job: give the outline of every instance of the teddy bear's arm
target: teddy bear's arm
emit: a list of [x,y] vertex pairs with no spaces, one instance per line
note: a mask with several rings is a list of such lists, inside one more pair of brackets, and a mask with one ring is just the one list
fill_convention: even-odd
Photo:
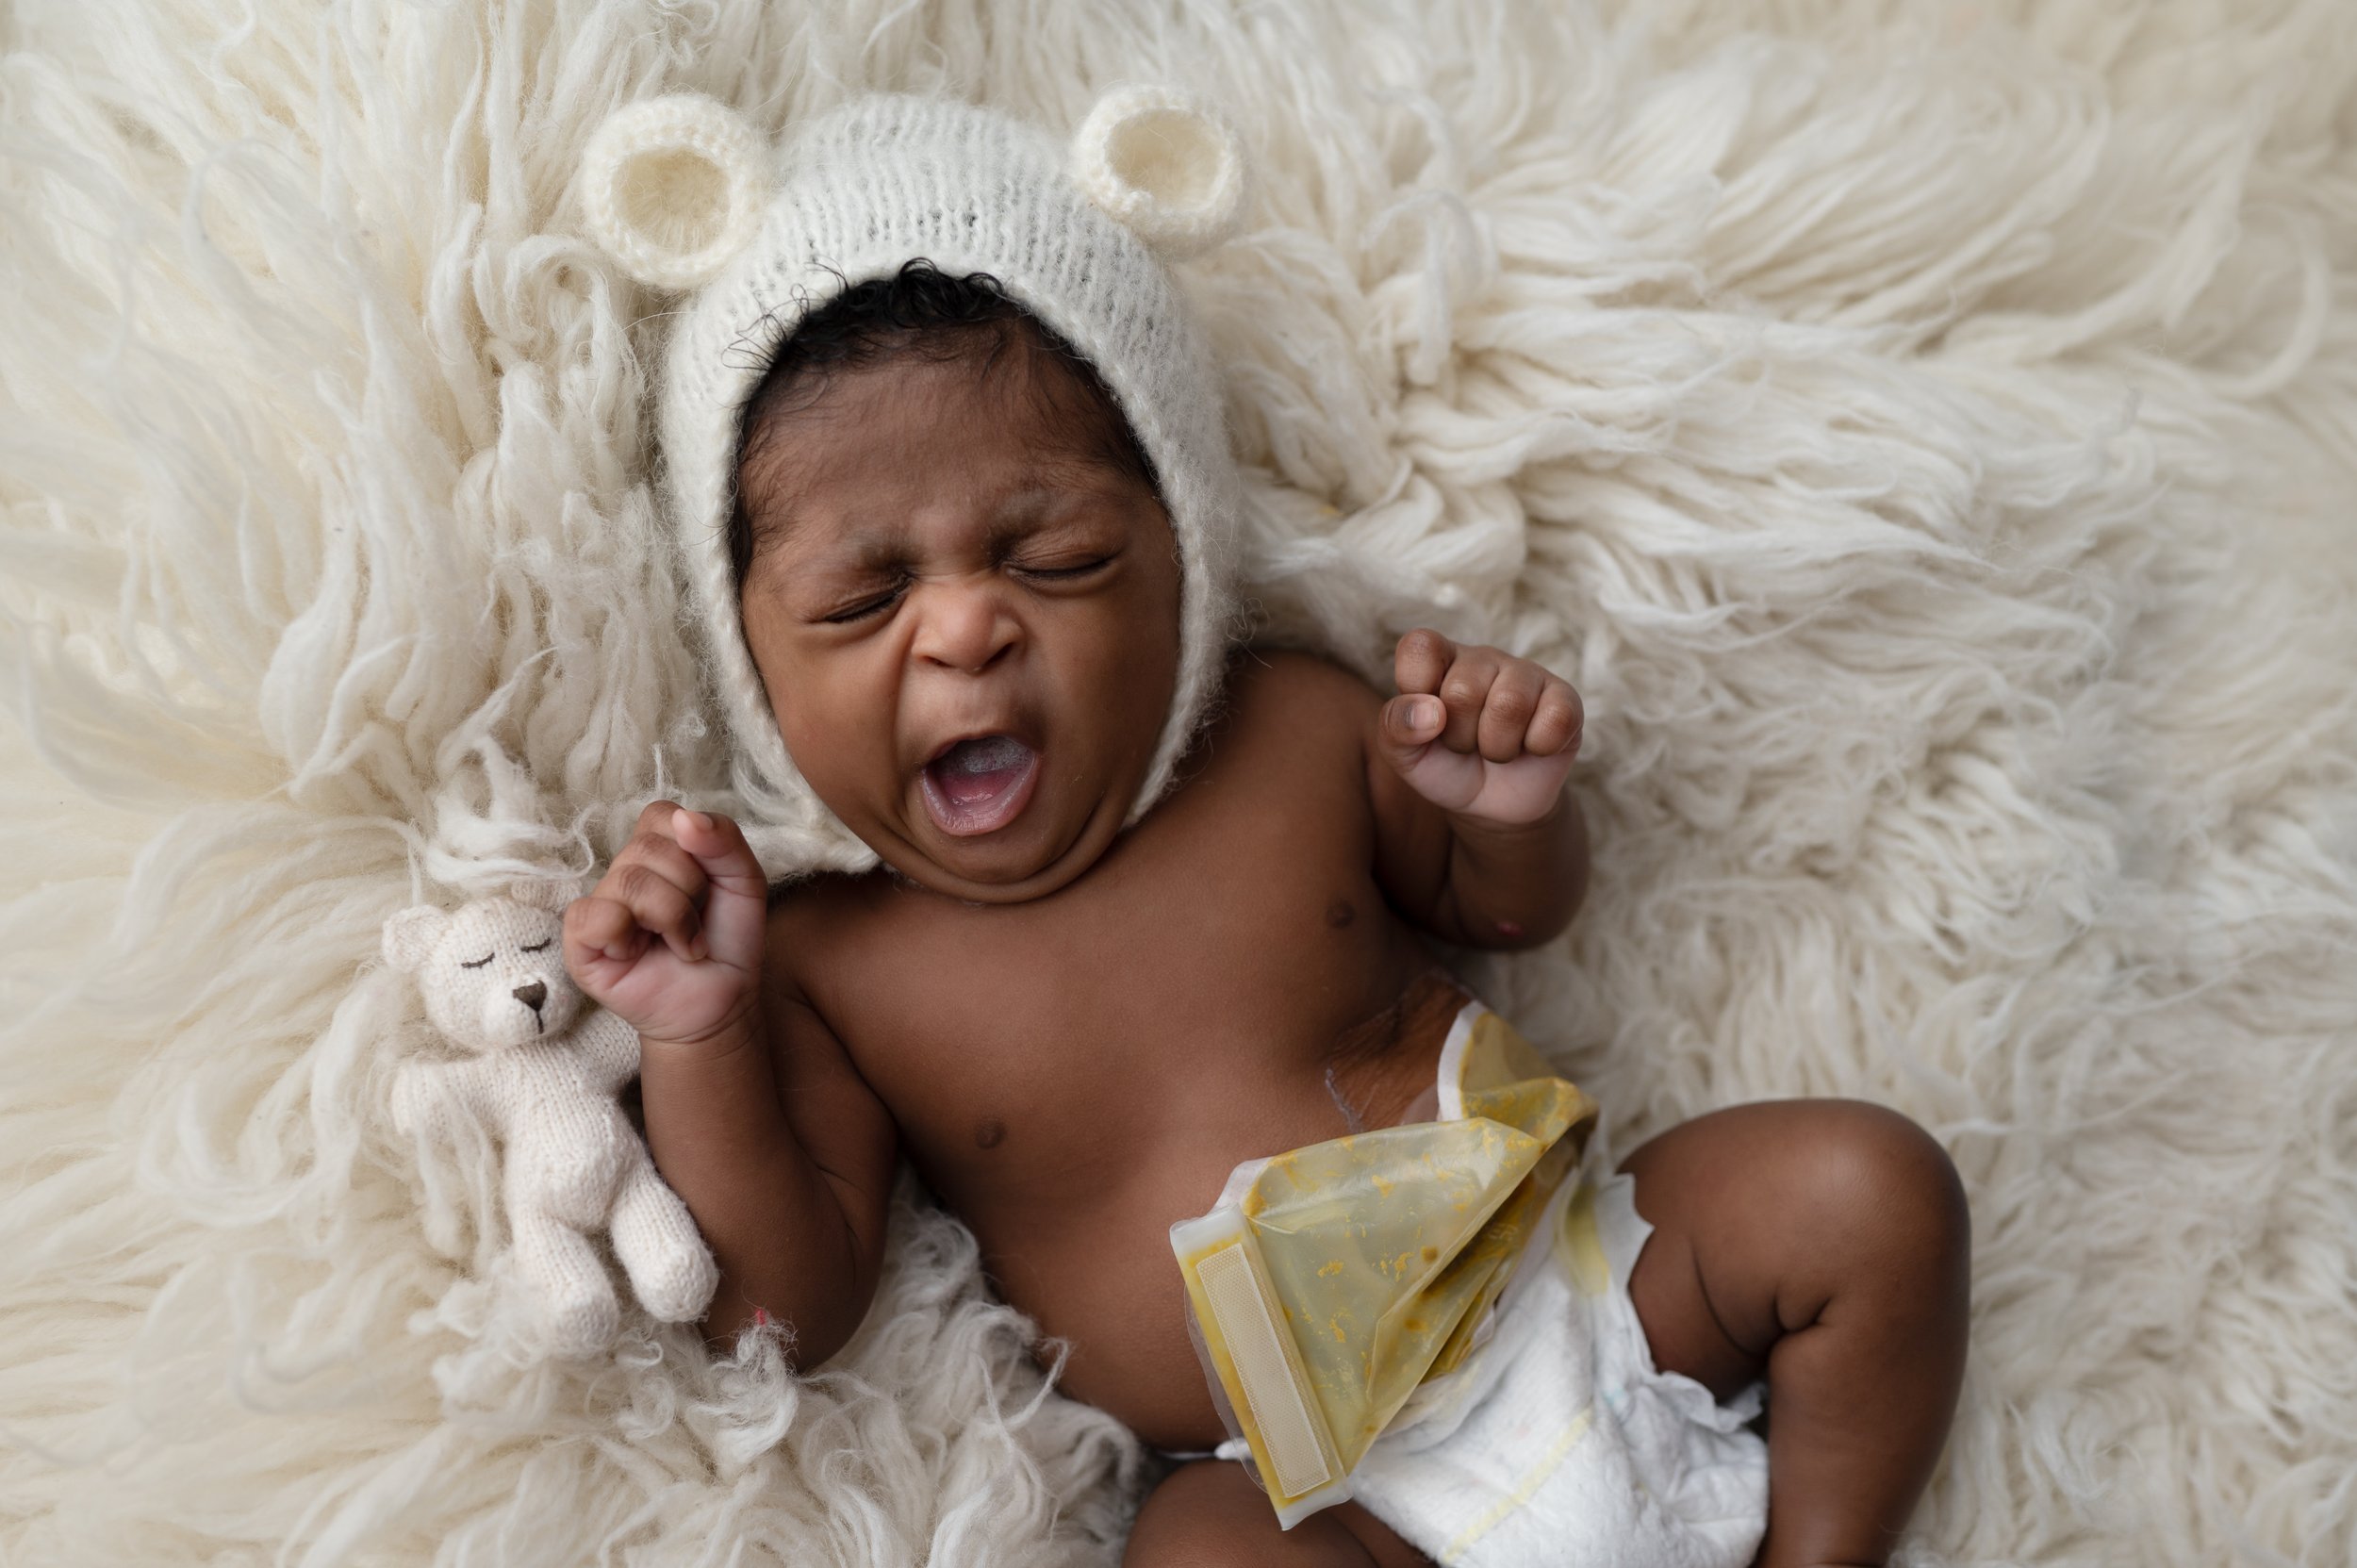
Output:
[[448,1131],[451,1103],[453,1098],[464,1103],[479,1117],[491,1108],[486,1096],[486,1064],[481,1059],[452,1062],[413,1061],[402,1065],[395,1077],[391,1098],[391,1109],[395,1129],[406,1134],[422,1133],[438,1138]]
[[404,1062],[398,1065],[391,1089],[390,1109],[394,1129],[406,1136],[426,1129],[432,1119],[432,1097],[435,1091],[428,1078],[434,1067],[425,1063]]
[[601,1093],[614,1094],[638,1074],[640,1065],[640,1045],[637,1031],[614,1012],[596,1007],[578,1028],[579,1046],[591,1084]]
[[513,1092],[510,1086],[511,1075],[503,1070],[498,1056],[473,1058],[446,1065],[443,1068],[450,1090],[466,1104],[478,1119],[496,1126],[503,1124],[507,1099]]

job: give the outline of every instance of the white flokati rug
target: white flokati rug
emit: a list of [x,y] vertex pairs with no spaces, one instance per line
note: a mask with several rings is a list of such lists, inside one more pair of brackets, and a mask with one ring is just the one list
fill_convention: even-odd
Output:
[[1476,976],[1640,1134],[1751,1097],[1857,1094],[1905,1108],[1954,1151],[1976,1213],[1974,1358],[1955,1438],[1908,1550],[1918,1562],[2349,1563],[2357,1528],[2357,73],[2349,0],[1986,0],[1978,5],[1607,0],[1108,4],[1104,1],[14,0],[0,16],[0,1558],[27,1564],[718,1563],[1023,1565],[1110,1560],[1144,1472],[1124,1433],[1046,1390],[954,1223],[908,1207],[882,1302],[842,1371],[796,1385],[759,1349],[719,1365],[670,1332],[592,1366],[518,1365],[486,1313],[480,1158],[420,1162],[386,1119],[387,1066],[420,1041],[411,1000],[373,958],[385,915],[610,851],[645,799],[719,777],[650,503],[647,397],[661,309],[585,246],[568,188],[585,140],[614,105],[668,89],[710,91],[775,126],[866,88],[960,91],[1064,128],[1113,80],[1177,80],[1224,105],[1260,160],[1254,225],[1190,274],[1217,334],[1252,489],[1254,587],[1274,630],[1375,670],[1393,635],[1424,619],[1545,657],[1587,694],[1596,891],[1565,949]]

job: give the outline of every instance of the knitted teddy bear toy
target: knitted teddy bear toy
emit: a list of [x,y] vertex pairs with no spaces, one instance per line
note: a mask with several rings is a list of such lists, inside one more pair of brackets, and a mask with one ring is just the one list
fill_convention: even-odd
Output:
[[639,1302],[660,1322],[692,1321],[702,1314],[717,1286],[717,1268],[684,1206],[662,1180],[614,1096],[639,1071],[637,1033],[618,1017],[588,1003],[561,963],[560,911],[579,890],[569,883],[527,883],[449,913],[426,904],[404,910],[387,921],[382,943],[388,964],[417,978],[429,1019],[450,1043],[471,1054],[457,1061],[404,1063],[394,1083],[391,1113],[400,1131],[448,1137],[457,1115],[470,1112],[503,1147],[502,1187],[517,1274],[556,1355],[592,1355],[609,1345],[619,1328],[617,1296],[589,1235],[605,1228]]

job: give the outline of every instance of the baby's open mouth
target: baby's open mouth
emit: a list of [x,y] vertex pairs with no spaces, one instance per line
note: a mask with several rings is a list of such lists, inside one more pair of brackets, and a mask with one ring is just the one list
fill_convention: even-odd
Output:
[[934,823],[947,834],[965,837],[989,833],[1011,822],[1028,804],[1039,773],[1039,754],[1023,741],[1000,734],[958,740],[922,768],[922,792]]

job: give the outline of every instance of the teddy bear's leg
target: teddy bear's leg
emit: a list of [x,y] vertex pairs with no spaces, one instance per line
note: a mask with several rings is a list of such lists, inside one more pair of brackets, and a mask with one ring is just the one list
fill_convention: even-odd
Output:
[[717,1268],[684,1205],[662,1180],[643,1152],[624,1169],[610,1229],[615,1250],[628,1273],[638,1299],[657,1320],[683,1323],[701,1317],[717,1285]]
[[618,1308],[610,1280],[588,1240],[580,1232],[543,1213],[511,1210],[510,1217],[519,1276],[537,1297],[538,1309],[551,1335],[552,1347],[562,1356],[594,1355],[611,1344],[618,1330]]

